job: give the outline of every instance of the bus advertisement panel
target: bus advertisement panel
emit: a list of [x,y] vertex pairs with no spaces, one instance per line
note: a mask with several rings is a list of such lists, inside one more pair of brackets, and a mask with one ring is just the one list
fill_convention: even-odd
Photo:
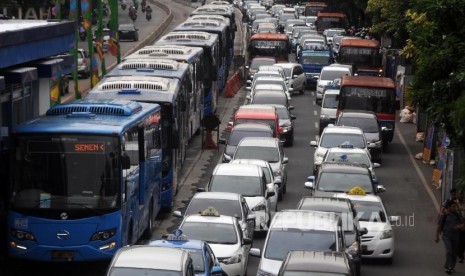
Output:
[[394,135],[396,110],[398,106],[398,102],[396,101],[395,84],[391,79],[383,77],[363,76],[344,76],[342,77],[337,114],[345,110],[362,110],[374,112],[377,116],[383,131],[383,143],[391,142]]
[[98,101],[83,99],[52,107],[46,114],[17,126],[12,133],[11,162],[10,203],[8,214],[8,241],[9,255],[15,258],[55,262],[109,260],[119,248],[135,243],[142,236],[151,237],[155,219],[160,209],[161,164],[161,146],[163,142],[159,131],[161,115],[160,105],[118,100],[104,100]]
[[354,72],[358,75],[373,76],[383,76],[382,61],[382,56],[380,52],[380,43],[375,40],[370,40],[358,38],[352,39],[345,39],[340,42],[339,50],[336,57],[337,63],[353,65],[356,71]]
[[256,56],[268,56],[275,57],[278,62],[289,62],[288,59],[290,51],[290,46],[288,36],[284,34],[272,33],[259,33],[253,35],[250,39],[250,43],[248,48],[250,61]]

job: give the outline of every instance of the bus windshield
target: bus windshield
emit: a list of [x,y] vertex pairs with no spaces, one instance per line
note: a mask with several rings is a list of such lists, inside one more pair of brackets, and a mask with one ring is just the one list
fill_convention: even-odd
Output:
[[379,49],[375,48],[357,47],[347,47],[343,46],[345,47],[340,47],[338,54],[338,62],[344,64],[353,64],[357,66],[380,67],[381,65],[381,58],[379,53]]
[[310,64],[314,65],[321,64],[325,65],[330,63],[330,59],[329,55],[316,55],[318,54],[306,55],[304,54],[302,57],[302,63],[303,65]]
[[325,17],[318,17],[317,21],[315,22],[316,24],[317,30],[324,30],[332,28],[345,28],[345,21],[343,17],[329,16]]
[[393,89],[373,87],[356,87],[346,86],[341,89],[338,110],[363,110],[372,111],[376,113],[395,113],[395,105],[396,97],[395,92]]
[[57,209],[61,210],[74,209],[114,209],[120,207],[120,186],[121,182],[119,152],[119,142],[117,137],[112,137],[85,135],[22,135],[15,138],[16,143],[13,161],[13,178],[11,200],[12,208],[33,209]]

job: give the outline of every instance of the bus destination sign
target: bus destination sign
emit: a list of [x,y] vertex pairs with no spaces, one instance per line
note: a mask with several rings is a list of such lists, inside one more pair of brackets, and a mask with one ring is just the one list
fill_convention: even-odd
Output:
[[56,141],[29,141],[27,149],[28,153],[82,153],[105,154],[105,146],[103,142],[90,142],[64,141],[60,142]]
[[352,87],[348,89],[346,93],[347,96],[366,97],[386,97],[387,93],[385,89],[368,88]]

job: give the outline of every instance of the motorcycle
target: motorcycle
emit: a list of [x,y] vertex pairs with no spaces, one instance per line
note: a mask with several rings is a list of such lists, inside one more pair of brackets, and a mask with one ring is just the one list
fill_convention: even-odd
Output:
[[137,13],[135,9],[131,9],[129,13],[129,16],[133,22],[136,21],[137,17]]
[[146,17],[147,21],[150,21],[152,17],[151,14],[151,12],[147,11],[146,13]]
[[127,6],[127,4],[123,3],[121,5],[122,10],[125,10]]
[[146,11],[146,0],[143,0],[141,3],[141,11],[144,12]]

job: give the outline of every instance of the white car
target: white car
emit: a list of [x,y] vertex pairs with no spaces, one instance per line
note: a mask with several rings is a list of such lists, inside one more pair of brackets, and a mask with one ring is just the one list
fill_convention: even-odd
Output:
[[148,245],[134,245],[132,246],[122,247],[114,255],[107,271],[106,276],[131,275],[148,275],[159,274],[164,275],[163,270],[170,275],[174,274],[181,276],[193,276],[194,274],[193,262],[188,251],[178,248],[172,248],[156,247]]
[[236,275],[245,276],[248,262],[248,254],[253,240],[243,237],[242,231],[238,221],[235,217],[221,215],[213,208],[208,208],[199,214],[186,216],[179,227],[186,236],[192,239],[201,240],[208,242],[214,254],[217,258],[224,272],[228,275]]
[[305,90],[306,86],[306,78],[302,65],[297,63],[279,63],[274,66],[278,66],[283,68],[286,78],[287,83],[288,81],[288,86],[295,92],[299,91],[299,94],[303,94]]
[[221,192],[199,192],[194,194],[183,214],[179,211],[173,211],[173,216],[182,218],[186,216],[197,214],[209,207],[213,207],[222,214],[228,216],[232,216],[237,218],[241,227],[245,237],[253,239],[253,236],[255,228],[255,215],[253,211],[251,211],[245,199],[241,194]]
[[[253,91],[256,87],[258,85],[278,85],[282,87],[282,90],[284,90],[290,101],[291,97],[291,93],[293,92],[293,89],[288,87],[288,86],[286,82],[283,78],[279,77],[274,77],[260,76],[256,78],[255,78],[253,82],[250,87],[247,87],[246,90]],[[263,88],[264,87],[260,88],[263,89]]]
[[342,78],[342,76],[347,75],[351,75],[351,72],[349,68],[345,66],[339,66],[333,65],[331,66],[326,66],[322,68],[321,72],[320,77],[317,81],[316,88],[316,102],[319,103],[322,101],[324,89],[326,85],[330,84],[332,82],[336,79]]
[[249,100],[253,98],[255,94],[260,92],[261,91],[273,92],[280,93],[284,93],[286,96],[288,102],[290,105],[291,97],[290,93],[287,89],[287,86],[285,85],[284,81],[280,84],[256,84],[254,88],[253,86],[252,89],[250,93]]
[[337,194],[337,197],[349,198],[352,202],[357,213],[357,218],[361,228],[365,228],[369,231],[361,237],[362,258],[381,258],[385,259],[389,262],[391,262],[395,251],[394,233],[391,224],[399,221],[399,216],[388,216],[384,206],[380,197],[372,194],[360,195],[353,195]]
[[[275,196],[274,186],[267,186],[266,178],[261,167],[257,165],[247,164],[241,164],[223,163],[217,165],[214,170],[207,186],[204,190],[208,192],[226,192],[242,194],[247,202],[248,205],[255,215],[255,231],[266,231],[268,228],[271,221],[271,197]],[[198,191],[202,191],[201,187]]]
[[320,138],[317,142],[314,140],[310,142],[310,146],[316,148],[314,155],[313,175],[314,173],[314,176],[317,170],[317,166],[322,164],[326,152],[329,148],[338,147],[343,144],[347,143],[353,145],[353,147],[368,150],[367,143],[363,131],[359,128],[354,127],[338,126],[329,125],[324,129]]
[[335,213],[300,210],[285,210],[276,213],[269,230],[263,247],[263,251],[257,248],[253,248],[249,251],[252,256],[261,257],[260,263],[258,269],[257,276],[276,276],[289,250],[309,250],[327,252],[345,252],[345,239],[342,227],[342,221],[340,216]]
[[322,103],[321,104],[319,123],[319,136],[323,132],[324,128],[330,124],[335,124],[336,120],[336,116],[338,104],[337,96],[339,95],[340,89],[339,87],[335,88],[327,88],[324,90]]
[[282,181],[279,179],[275,179],[273,173],[272,167],[271,166],[267,161],[256,159],[235,159],[237,160],[232,160],[232,162],[230,163],[237,164],[251,164],[258,165],[262,168],[266,178],[267,182],[267,188],[271,190],[272,189],[274,190],[275,194],[274,196],[270,197],[270,200],[271,210],[276,211],[277,211],[278,207],[278,202],[279,186],[281,185]]
[[246,83],[246,89],[248,90],[252,89],[251,88],[252,83],[258,78],[261,77],[273,77],[280,78],[284,79],[280,72],[276,71],[263,71],[261,72],[256,72],[251,79],[247,80]]

